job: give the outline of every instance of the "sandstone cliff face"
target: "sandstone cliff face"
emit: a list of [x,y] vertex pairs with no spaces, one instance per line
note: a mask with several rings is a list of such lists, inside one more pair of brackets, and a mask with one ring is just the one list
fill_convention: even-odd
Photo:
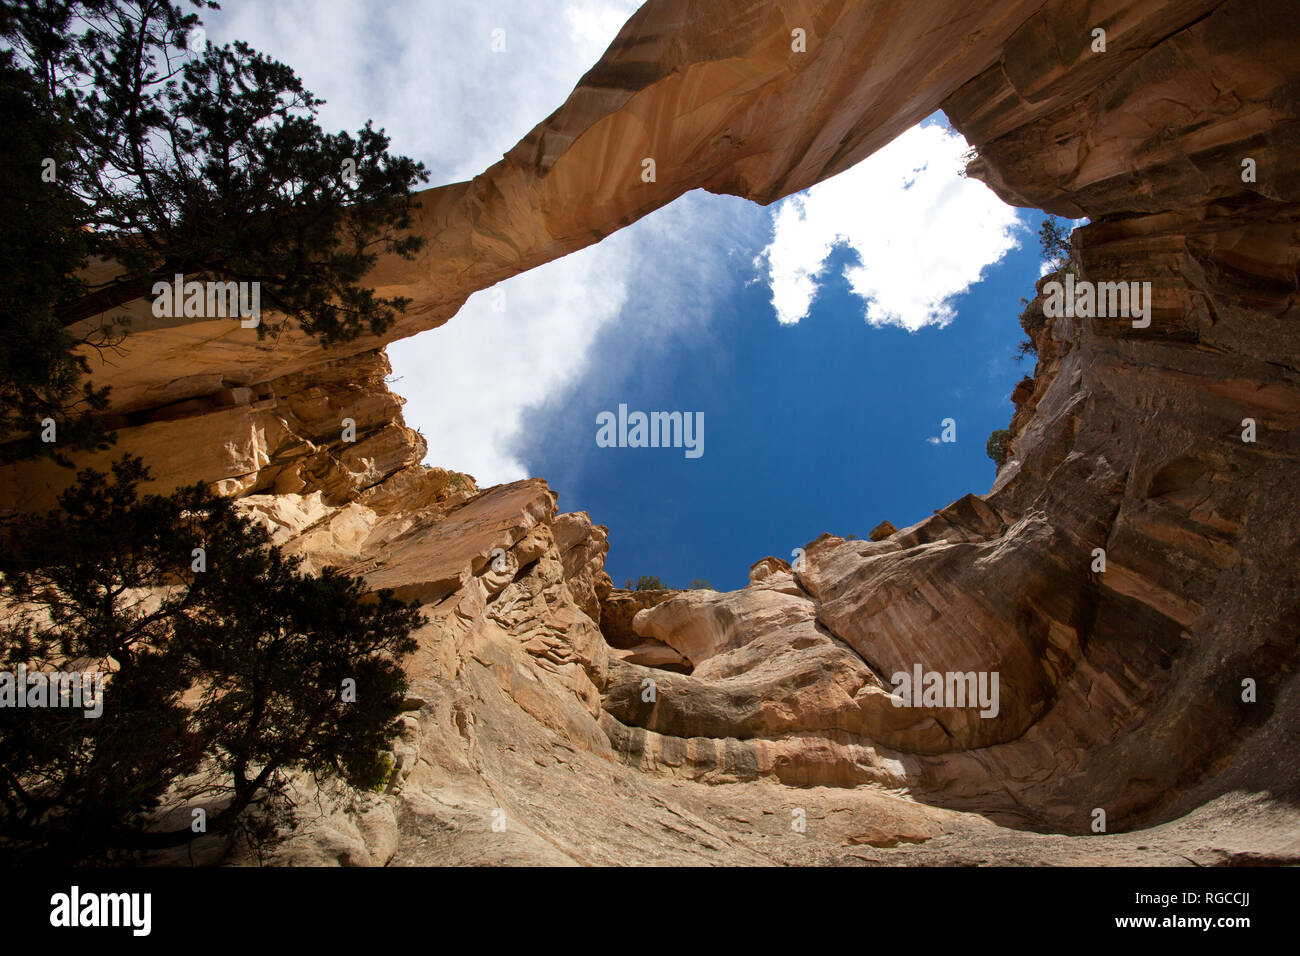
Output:
[[[924,671],[998,670],[1003,707],[993,720],[936,709],[931,724],[900,731],[869,709],[880,682],[862,678],[846,714],[825,715],[822,738],[792,740],[782,726],[757,727],[733,701],[709,699],[712,688],[683,687],[676,707],[733,727],[747,765],[791,781],[866,782],[895,760],[893,782],[944,805],[976,808],[1040,828],[1086,832],[1092,807],[1106,808],[1113,826],[1136,827],[1185,810],[1210,793],[1277,785],[1293,778],[1257,763],[1266,753],[1291,765],[1297,640],[1297,457],[1296,216],[1295,150],[1297,37],[1263,3],[1045,6],[1009,37],[1001,60],[950,95],[943,108],[980,154],[969,169],[1012,202],[1094,220],[1076,235],[1082,280],[1153,282],[1151,327],[1137,330],[1128,319],[1055,320],[1040,338],[1042,361],[1015,425],[1014,455],[987,498],[967,497],[917,526],[870,544],[826,537],[808,547],[808,568],[796,576],[822,625],[882,676],[920,664]],[[663,621],[691,646],[725,645],[737,598],[729,595]],[[1244,158],[1268,162],[1267,182],[1242,182]],[[651,731],[685,734],[625,709],[614,712]],[[1093,23],[1110,28],[1106,55],[1089,49]],[[1260,686],[1258,703],[1241,701],[1246,678]],[[1259,441],[1241,440],[1246,418],[1257,422]],[[671,740],[653,739],[652,753],[673,753]],[[1097,548],[1105,550],[1105,572],[1092,571]],[[828,666],[823,683],[835,687],[839,672]]]
[[[150,465],[154,486],[168,489],[197,482],[211,483],[221,494],[316,494],[332,505],[376,496],[417,480],[418,469],[427,447],[422,436],[405,426],[401,416],[402,401],[384,383],[392,368],[383,352],[366,352],[347,358],[327,358],[314,367],[252,387],[227,387],[208,395],[147,409],[119,410],[109,419],[120,440],[110,451],[77,457],[77,465],[103,469],[124,452],[141,456]],[[53,506],[58,491],[72,482],[72,472],[37,460],[0,470],[0,499],[6,507],[35,511]],[[473,480],[460,476],[455,484],[473,491]]]
[[[385,256],[366,278],[380,295],[410,298],[407,314],[383,338],[368,336],[326,352],[292,328],[265,340],[234,322],[155,317],[145,300],[121,310],[130,318],[131,347],[107,364],[95,360],[95,384],[112,386],[115,411],[143,417],[165,407],[223,408],[230,390],[264,399],[278,380],[334,360],[375,352],[387,342],[444,324],[477,290],[591,244],[696,187],[770,203],[846,169],[936,109],[946,93],[996,61],[1001,44],[1038,4],[1029,0],[988,1],[957,12],[946,2],[822,0],[694,4],[678,1],[645,3],[565,103],[495,165],[474,180],[423,191],[412,227],[428,241],[415,261]],[[259,464],[247,414],[214,411],[211,415],[190,414],[186,435],[213,448],[231,444],[246,456],[240,463],[206,462],[206,468],[233,470]],[[43,500],[47,483],[66,484],[65,473],[49,468],[19,472],[6,492],[32,502]],[[144,446],[166,444],[166,434],[141,437]],[[655,181],[643,180],[646,158],[655,161]],[[795,29],[804,31],[805,51],[793,50]],[[111,263],[94,269],[100,280],[112,275]]]
[[[586,514],[558,514],[555,495],[537,479],[480,492],[467,477],[419,466],[425,443],[403,425],[378,340],[325,355],[292,335],[269,351],[244,331],[144,318],[123,361],[97,379],[114,387],[124,449],[143,453],[162,484],[213,481],[314,565],[338,564],[423,605],[427,614],[393,780],[383,798],[338,791],[277,857],[286,862],[1223,862],[1300,860],[1297,658],[1300,600],[1300,334],[1300,154],[1297,149],[1299,26],[1259,0],[938,3],[649,0],[563,106],[479,179],[426,192],[417,227],[431,242],[419,261],[380,264],[381,291],[416,299],[393,338],[444,323],[472,291],[596,240],[695,186],[769,202],[843,170],[940,105],[979,153],[968,169],[1010,202],[1092,220],[1075,237],[1081,279],[1153,283],[1150,327],[1122,319],[1053,319],[1038,336],[1040,366],[1019,395],[1010,459],[987,496],[968,495],[909,529],[882,525],[869,542],[822,535],[796,567],[765,558],[742,591],[633,593],[614,590],[602,567],[610,536]],[[970,707],[895,708],[890,675],[913,669],[999,673],[999,708],[986,718]],[[47,471],[0,472],[6,507],[48,502]],[[1087,836],[1095,807],[1107,811],[1110,836]],[[657,181],[641,182],[642,158],[656,159]],[[807,53],[791,51],[792,29],[807,31]],[[1107,52],[1092,52],[1093,27],[1107,30]],[[1242,701],[1242,680],[1258,684],[1258,701]],[[341,438],[342,418],[356,421],[356,442]],[[1256,442],[1241,440],[1245,418],[1257,422]],[[1243,159],[1255,159],[1256,180],[1242,181]],[[791,830],[792,812],[806,814],[807,833]],[[243,850],[210,846],[213,860]]]

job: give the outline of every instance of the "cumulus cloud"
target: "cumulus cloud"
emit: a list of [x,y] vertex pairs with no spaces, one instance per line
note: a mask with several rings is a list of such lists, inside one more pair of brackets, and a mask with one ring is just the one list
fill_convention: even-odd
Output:
[[950,300],[979,280],[983,269],[1017,246],[1023,226],[1015,211],[1001,202],[984,184],[959,176],[967,145],[961,136],[936,122],[913,128],[850,170],[783,201],[774,214],[774,236],[760,257],[768,267],[774,309],[781,324],[795,324],[807,315],[821,282],[826,278],[827,260],[834,248],[844,244],[858,254],[859,263],[843,271],[852,292],[864,301],[864,316],[871,325],[895,325],[913,331],[928,325],[947,326],[955,316]]
[[[748,274],[751,252],[766,241],[770,212],[741,200],[694,192],[594,246],[478,293],[445,326],[390,345],[396,392],[406,398],[405,419],[429,440],[428,463],[470,472],[485,486],[526,476],[523,429],[534,422],[529,413],[556,404],[583,375],[617,379],[634,362],[703,332],[719,299]],[[486,0],[432,4],[424,0],[395,0],[376,7],[347,0],[280,0],[275,4],[229,2],[225,10],[203,14],[212,41],[242,39],[295,67],[309,89],[328,100],[319,117],[325,129],[356,129],[371,117],[391,135],[393,151],[425,161],[433,185],[470,178],[489,166],[564,101],[642,0]],[[858,167],[779,206],[767,255],[779,317],[792,323],[807,313],[826,257],[837,242],[846,241],[862,255],[863,266],[847,271],[854,290],[870,300],[868,318],[919,327],[921,315],[941,314],[944,299],[977,279],[980,268],[1013,246],[1014,217],[982,185],[958,179],[962,139],[937,126],[911,131]],[[618,348],[594,348],[617,321]],[[505,52],[493,52],[495,30],[504,30]]]
[[618,315],[627,296],[626,276],[630,266],[626,241],[605,247],[596,245],[475,294],[452,320],[438,329],[395,343],[388,348],[398,380],[393,389],[408,399],[404,414],[409,425],[419,427],[429,443],[428,462],[472,473],[483,487],[527,477],[526,469],[513,450],[525,408],[571,383],[586,363],[588,350],[598,331]]
[[[728,275],[740,273],[735,250],[757,246],[767,220],[763,210],[737,199],[696,192],[579,252],[519,275],[472,296],[458,315],[441,328],[395,343],[388,348],[396,374],[403,376],[393,389],[408,399],[404,417],[429,439],[428,462],[472,473],[482,486],[516,480],[529,474],[518,450],[530,443],[520,429],[545,424],[546,415],[531,417],[528,412],[559,400],[581,377],[599,374],[605,382],[619,382],[632,366],[678,347],[683,337],[696,341],[713,316],[715,303],[729,291]],[[617,323],[617,344],[596,352],[596,342]],[[594,428],[584,412],[580,428],[594,437]],[[574,476],[554,473],[545,477],[562,484]]]
[[[223,11],[204,13],[209,38],[217,44],[240,39],[292,66],[312,91],[326,100],[319,119],[326,130],[359,128],[370,117],[391,136],[393,151],[422,160],[431,172],[430,185],[469,179],[494,163],[537,123],[560,105],[643,0],[566,0],[560,5],[530,0],[485,0],[432,4],[424,0],[392,0],[379,6],[349,0],[280,0],[276,4],[228,3]],[[429,441],[428,462],[473,473],[483,485],[523,478],[526,469],[511,450],[525,409],[568,385],[585,365],[592,341],[622,307],[636,266],[630,241],[603,243],[474,295],[448,325],[390,346],[397,393],[408,399],[404,417]]]
[[568,25],[572,41],[581,48],[591,51],[592,55],[584,70],[594,64],[597,57],[604,51],[631,14],[640,6],[640,2],[611,2],[607,0],[568,0],[564,8],[565,19]]
[[[231,0],[222,11],[203,11],[209,39],[218,44],[240,38],[293,67],[312,91],[327,101],[320,114],[324,128],[355,130],[371,117],[393,137],[392,150],[420,159],[430,168],[432,185],[471,178],[492,164],[563,102],[584,73],[592,66],[642,0],[564,0],[558,3],[538,3],[534,0],[388,0],[381,4],[358,3],[353,0],[278,0],[274,3]],[[493,45],[494,31],[500,30],[502,43]]]

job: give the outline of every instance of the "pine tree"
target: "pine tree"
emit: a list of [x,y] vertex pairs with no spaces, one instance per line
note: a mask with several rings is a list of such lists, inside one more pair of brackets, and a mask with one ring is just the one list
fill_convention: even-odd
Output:
[[[219,47],[200,41],[200,19],[169,0],[8,0],[0,4],[1,115],[7,132],[0,140],[0,174],[4,191],[0,235],[0,447],[0,462],[62,449],[102,447],[107,437],[93,417],[108,404],[106,392],[85,389],[86,348],[122,347],[121,306],[151,294],[157,282],[174,280],[258,283],[261,304],[282,319],[257,325],[257,336],[275,335],[290,321],[326,345],[384,331],[409,304],[405,297],[382,298],[361,281],[383,251],[411,258],[423,241],[408,234],[413,185],[429,177],[421,163],[388,153],[388,137],[368,123],[355,135],[324,132],[315,120],[320,104],[291,69],[239,42]],[[116,274],[95,286],[77,278],[92,256],[116,263]],[[45,443],[34,437],[47,416],[60,424],[59,442]],[[197,10],[218,5],[190,0]]]
[[44,863],[102,861],[136,850],[182,845],[200,835],[188,825],[158,833],[146,828],[150,813],[165,804],[207,808],[207,832],[223,832],[239,825],[256,802],[287,794],[285,774],[292,769],[341,778],[362,789],[387,781],[386,754],[407,689],[400,659],[416,647],[410,632],[421,623],[420,613],[384,592],[368,596],[361,582],[330,568],[314,576],[272,544],[266,531],[239,516],[231,502],[195,485],[164,496],[139,494],[148,473],[139,459],[122,458],[110,477],[84,470],[50,514],[12,519],[0,535],[0,601],[7,609],[0,631],[0,671],[12,675],[20,670],[91,671],[103,675],[102,714],[52,707],[0,709],[0,854]]

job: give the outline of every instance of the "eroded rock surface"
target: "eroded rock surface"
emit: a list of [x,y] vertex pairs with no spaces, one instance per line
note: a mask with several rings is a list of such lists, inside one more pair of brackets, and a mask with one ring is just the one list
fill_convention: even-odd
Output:
[[[1050,320],[1036,336],[1039,368],[1017,391],[1009,458],[988,495],[968,495],[908,529],[881,524],[866,542],[822,535],[795,566],[763,558],[737,593],[616,591],[602,568],[612,535],[585,514],[558,514],[556,495],[539,479],[480,491],[467,476],[421,466],[423,439],[403,425],[378,339],[326,354],[291,334],[270,350],[239,329],[153,319],[141,305],[130,353],[96,381],[113,385],[123,449],[142,453],[164,487],[198,479],[218,485],[315,566],[340,565],[425,607],[411,698],[386,795],[331,794],[276,859],[300,863],[1223,863],[1300,861],[1300,686],[1295,679],[1300,628],[1300,334],[1300,152],[1296,152],[1300,25],[1263,0],[999,0],[954,6],[937,0],[649,0],[562,107],[478,179],[426,192],[417,227],[431,242],[417,262],[384,261],[376,275],[382,293],[416,300],[389,339],[440,325],[477,289],[594,241],[694,187],[770,202],[847,168],[940,106],[978,152],[968,169],[1010,202],[1092,219],[1074,238],[1081,280],[1152,282],[1150,326],[1114,318]],[[968,706],[895,707],[892,676],[920,671],[999,674],[996,714]],[[5,507],[32,508],[50,500],[49,473],[31,466],[0,472]],[[1107,810],[1109,835],[1090,834],[1094,808]],[[207,858],[250,859],[245,849],[218,846]],[[642,158],[656,158],[657,181],[641,182]],[[806,30],[807,53],[791,50],[792,29]],[[357,442],[340,438],[341,418],[355,421]],[[1092,51],[1094,27],[1107,30],[1106,52]],[[1243,442],[1243,419],[1256,422],[1256,441]]]

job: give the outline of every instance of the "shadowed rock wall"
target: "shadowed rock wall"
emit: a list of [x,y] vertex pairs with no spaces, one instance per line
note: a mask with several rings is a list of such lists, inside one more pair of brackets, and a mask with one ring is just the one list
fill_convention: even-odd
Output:
[[[881,862],[873,848],[936,842],[899,859],[932,862],[1300,860],[1296,812],[1300,531],[1300,338],[1297,334],[1300,186],[1296,144],[1300,26],[1265,2],[848,2],[844,0],[649,0],[563,106],[478,179],[425,192],[416,227],[430,242],[417,261],[384,260],[374,276],[382,294],[412,296],[413,308],[389,335],[326,352],[289,333],[273,348],[229,323],[158,321],[140,303],[129,351],[95,379],[113,385],[123,449],[143,454],[163,485],[213,481],[314,565],[339,564],[422,604],[430,618],[410,667],[414,688],[387,795],[333,794],[330,809],[281,851],[284,862]],[[470,478],[418,465],[426,448],[384,385],[383,342],[445,323],[473,291],[586,245],[696,187],[771,202],[849,167],[940,106],[978,152],[968,170],[1010,202],[1092,220],[1074,238],[1081,281],[1151,281],[1151,324],[1136,329],[1129,318],[1054,318],[1036,335],[1040,364],[1018,397],[1009,459],[988,495],[968,495],[917,525],[863,541],[822,535],[796,567],[762,560],[740,592],[691,591],[644,600],[614,590],[602,567],[609,536],[585,514],[559,515],[554,493],[536,479],[479,492]],[[998,709],[894,707],[890,675],[919,666],[925,671],[999,673]],[[1077,841],[1006,831],[964,809],[1022,828],[1086,834],[1095,807],[1107,810],[1111,832],[1155,824],[1155,858],[1118,835]],[[28,466],[0,471],[4,506],[36,508],[52,495],[48,468]],[[816,839],[790,837],[790,807],[810,809]],[[338,437],[342,417],[356,420],[357,443]],[[504,835],[488,828],[494,809],[513,821]],[[1242,702],[1245,678],[1258,684],[1257,702]],[[806,53],[791,49],[794,29],[806,31]],[[1093,29],[1106,30],[1106,52],[1093,51]],[[1241,440],[1245,418],[1258,426],[1253,444]],[[241,851],[211,844],[211,860]]]

